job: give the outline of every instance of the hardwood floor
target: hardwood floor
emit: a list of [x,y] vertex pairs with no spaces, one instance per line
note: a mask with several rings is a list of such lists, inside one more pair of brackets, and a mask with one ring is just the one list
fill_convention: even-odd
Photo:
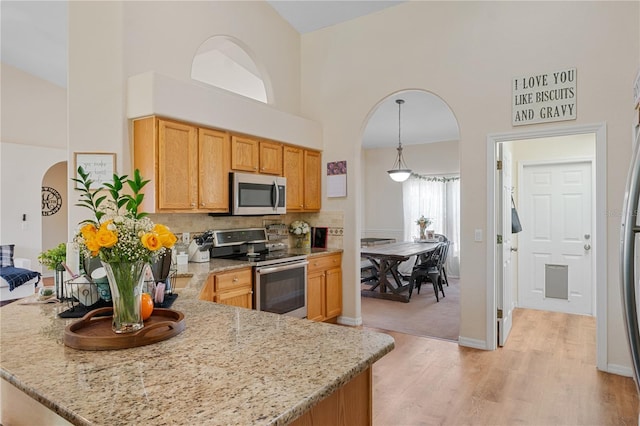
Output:
[[457,343],[390,332],[396,342],[396,348],[374,365],[373,425],[377,426],[396,425],[638,425],[638,399],[633,379],[601,372],[595,368],[595,319],[590,317],[532,310],[519,309],[514,312],[514,326],[506,346],[495,351],[484,351],[461,347]]

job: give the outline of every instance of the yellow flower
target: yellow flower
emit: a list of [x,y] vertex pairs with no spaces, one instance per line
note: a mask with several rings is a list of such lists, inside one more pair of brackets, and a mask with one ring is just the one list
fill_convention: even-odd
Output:
[[157,235],[154,233],[146,233],[146,234],[142,236],[141,241],[142,245],[146,248],[151,251],[155,251],[158,250],[163,247],[161,242]]
[[96,234],[97,230],[94,224],[92,223],[87,223],[82,227],[80,231],[82,235],[82,236],[85,240],[89,240],[94,238]]
[[86,238],[85,240],[85,244],[87,248],[91,253],[92,256],[98,256],[100,248],[101,248],[97,241],[95,237],[91,237],[93,238]]
[[169,228],[164,225],[160,224],[155,224],[153,230],[153,231],[158,237],[163,247],[170,248],[176,243],[177,239],[174,234],[170,232]]
[[95,238],[97,244],[101,247],[110,248],[114,246],[118,242],[118,238],[116,233],[107,229],[101,226],[101,227],[97,232]]

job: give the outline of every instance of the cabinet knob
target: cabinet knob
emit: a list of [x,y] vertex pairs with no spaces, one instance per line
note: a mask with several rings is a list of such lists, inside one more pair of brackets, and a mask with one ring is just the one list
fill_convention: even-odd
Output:
[[203,202],[199,205],[202,207],[206,206],[205,205],[205,203]]
[[194,203],[189,204],[192,206],[190,207],[194,207],[197,205]]
[[238,280],[237,276],[236,278],[235,276],[233,279],[233,282],[237,282]]

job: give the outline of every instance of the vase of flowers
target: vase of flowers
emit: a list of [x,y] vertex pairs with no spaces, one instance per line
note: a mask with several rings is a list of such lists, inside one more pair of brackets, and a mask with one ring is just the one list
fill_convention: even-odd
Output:
[[[78,173],[79,178],[71,179],[79,184],[76,190],[80,191],[80,201],[76,205],[89,208],[95,216],[80,223],[80,229],[74,240],[86,257],[99,257],[106,271],[113,303],[113,313],[112,328],[115,333],[127,333],[141,329],[144,325],[141,315],[141,298],[146,266],[157,259],[167,249],[173,247],[177,239],[166,226],[153,223],[146,213],[137,211],[145,195],[139,191],[150,181],[142,179],[139,170],[135,170],[133,179],[127,179],[128,175],[118,176],[113,174],[113,182],[104,184],[98,189],[91,190],[93,182],[83,168],[79,166]],[[122,194],[125,182],[133,194]],[[99,193],[104,189],[108,191],[109,196]]]
[[426,234],[426,230],[429,225],[433,223],[432,219],[428,218],[425,218],[422,214],[420,218],[416,220],[416,224],[419,225],[420,233],[420,240],[424,240],[427,238]]
[[291,223],[289,229],[290,232],[293,236],[295,240],[295,248],[303,248],[306,237],[310,232],[310,228],[309,224],[303,221],[298,220]]

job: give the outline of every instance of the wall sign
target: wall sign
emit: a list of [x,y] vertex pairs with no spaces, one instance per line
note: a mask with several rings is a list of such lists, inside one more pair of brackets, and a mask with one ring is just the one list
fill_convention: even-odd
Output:
[[573,120],[577,118],[577,109],[576,68],[570,68],[564,70],[513,78],[512,89],[512,125],[515,126],[540,123]]
[[347,162],[345,161],[327,162],[327,197],[345,197],[347,194]]
[[42,189],[42,203],[41,208],[42,212],[42,216],[50,216],[55,214],[61,209],[62,205],[62,196],[56,189],[51,187],[43,186]]
[[78,167],[82,166],[85,172],[89,174],[89,179],[93,181],[90,189],[96,189],[101,187],[106,182],[112,182],[113,176],[116,170],[115,165],[116,157],[116,153],[75,153],[75,166],[76,178],[78,178],[77,173]]

